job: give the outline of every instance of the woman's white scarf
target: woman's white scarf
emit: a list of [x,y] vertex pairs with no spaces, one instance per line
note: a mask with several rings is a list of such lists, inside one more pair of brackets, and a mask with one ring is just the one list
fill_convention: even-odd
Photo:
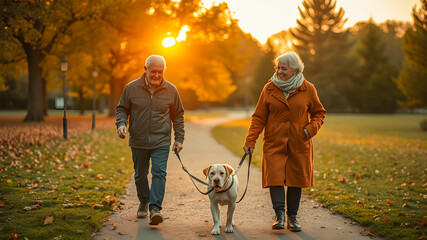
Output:
[[304,78],[302,72],[298,72],[293,75],[287,80],[286,81],[280,80],[277,77],[276,72],[272,77],[272,81],[284,94],[286,99],[287,99],[289,95],[302,85]]

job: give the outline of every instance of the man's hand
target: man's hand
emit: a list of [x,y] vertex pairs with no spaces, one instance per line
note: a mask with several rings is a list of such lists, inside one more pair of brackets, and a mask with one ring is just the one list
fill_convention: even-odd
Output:
[[251,153],[252,155],[254,151],[254,148],[250,147],[243,147],[245,153],[247,154]]
[[176,148],[177,152],[180,152],[183,148],[183,144],[179,142],[174,142],[172,149],[173,153],[174,152]]
[[126,126],[120,126],[117,130],[118,137],[124,139],[125,139],[127,130]]

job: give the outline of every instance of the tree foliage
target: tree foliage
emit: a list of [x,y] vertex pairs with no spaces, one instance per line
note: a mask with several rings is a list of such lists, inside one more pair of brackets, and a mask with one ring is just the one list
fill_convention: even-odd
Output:
[[[43,121],[43,113],[47,108],[47,91],[61,86],[62,74],[58,71],[60,58],[67,54],[69,61],[69,70],[67,74],[67,85],[72,85],[72,93],[79,98],[86,98],[93,95],[91,70],[97,65],[100,70],[97,85],[97,89],[110,94],[110,115],[114,114],[116,104],[126,84],[142,74],[145,59],[152,54],[164,55],[168,63],[167,79],[179,87],[194,90],[200,101],[222,101],[235,90],[233,75],[238,71],[245,61],[237,52],[238,38],[232,37],[237,27],[226,4],[218,4],[208,9],[204,8],[200,0],[158,0],[152,1],[116,0],[79,1],[75,0],[41,1],[36,0],[22,1],[2,1],[0,28],[7,30],[1,32],[1,50],[6,49],[7,54],[0,57],[1,70],[4,77],[11,69],[11,64],[26,61],[28,65],[29,89],[27,121]],[[161,45],[162,40],[168,36],[176,37],[185,25],[191,30],[187,34],[188,43],[181,43],[168,50]],[[0,83],[1,89],[6,90],[4,78]],[[173,63],[177,63],[176,71],[171,67]]]
[[412,15],[414,23],[413,27],[407,30],[404,37],[402,45],[402,49],[407,60],[404,65],[399,75],[395,80],[399,88],[408,99],[408,100],[402,104],[409,107],[427,107],[427,68],[426,64],[427,60],[427,0],[421,0],[421,8],[417,10],[415,6],[412,11]]
[[36,0],[20,1],[7,0],[2,2],[0,17],[0,26],[2,30],[1,35],[2,41],[10,43],[12,47],[12,56],[6,56],[2,61],[9,62],[19,59],[24,53],[27,61],[29,81],[28,94],[28,110],[25,121],[43,121],[43,116],[47,109],[47,94],[46,81],[42,78],[43,70],[40,65],[44,59],[46,55],[51,54],[56,44],[62,41],[65,36],[71,34],[70,29],[72,25],[89,17],[93,14],[93,8],[86,2],[76,1],[40,1]]
[[257,102],[261,92],[266,83],[270,80],[274,73],[275,72],[274,67],[274,61],[276,53],[275,52],[272,44],[271,39],[267,41],[267,45],[264,50],[255,68],[254,76],[250,85],[251,95],[252,101],[256,103]]

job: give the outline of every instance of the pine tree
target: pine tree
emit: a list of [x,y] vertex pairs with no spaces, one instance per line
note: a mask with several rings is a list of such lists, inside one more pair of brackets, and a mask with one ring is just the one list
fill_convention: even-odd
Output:
[[411,107],[427,107],[427,28],[427,0],[421,0],[422,9],[417,10],[414,5],[412,13],[414,24],[413,28],[407,30],[404,37],[402,45],[402,49],[407,59],[399,75],[395,80],[399,88],[408,99],[403,105],[413,108]]
[[302,4],[305,10],[299,9],[301,19],[296,20],[298,25],[295,29],[291,29],[291,33],[297,41],[294,47],[300,55],[305,64],[304,74],[308,81],[312,82],[317,88],[321,100],[327,110],[341,110],[347,108],[347,100],[344,92],[353,76],[353,73],[349,67],[354,64],[354,59],[350,58],[348,54],[352,45],[348,40],[349,35],[349,31],[343,31],[343,26],[348,19],[344,19],[344,10],[341,8],[336,12],[336,0],[304,0]]
[[397,75],[397,67],[390,62],[386,54],[386,43],[380,30],[371,20],[361,40],[361,44],[357,51],[357,53],[361,60],[361,64],[357,77],[354,82],[352,96],[354,106],[362,112],[394,112],[397,108],[397,101],[400,95],[395,84],[391,79]]

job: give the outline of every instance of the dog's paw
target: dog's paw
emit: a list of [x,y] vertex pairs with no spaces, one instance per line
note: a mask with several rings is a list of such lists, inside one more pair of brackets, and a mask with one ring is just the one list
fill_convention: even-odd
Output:
[[214,227],[212,231],[211,232],[212,235],[219,235],[220,233],[220,227],[218,226],[219,227]]
[[232,226],[236,226],[233,218],[232,222]]
[[229,233],[233,233],[234,232],[234,228],[231,226],[226,226],[226,231],[224,232]]

